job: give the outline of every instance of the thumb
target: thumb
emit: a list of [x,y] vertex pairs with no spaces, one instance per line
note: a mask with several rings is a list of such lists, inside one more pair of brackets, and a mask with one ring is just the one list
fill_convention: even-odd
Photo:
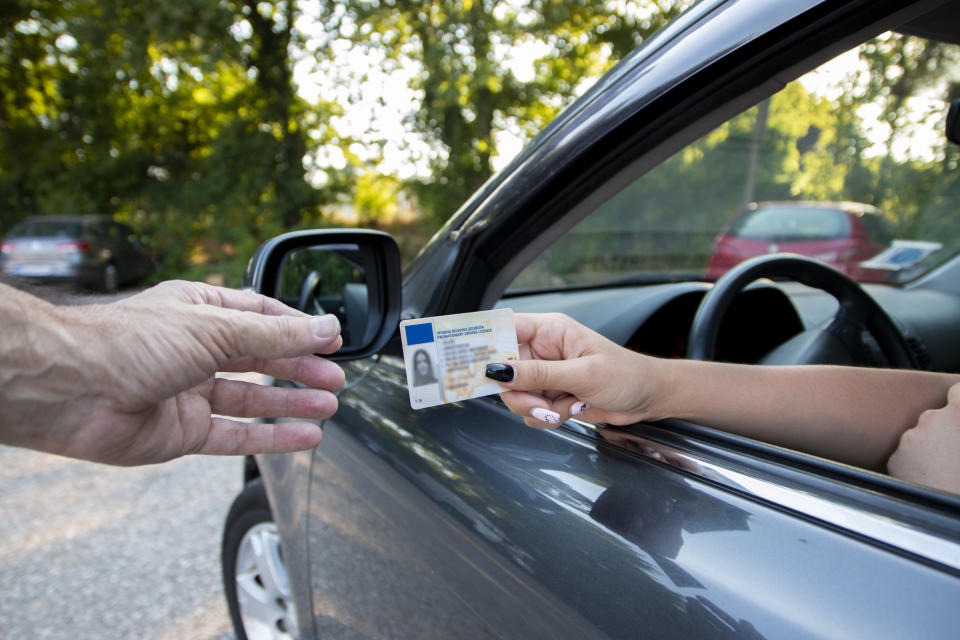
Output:
[[586,372],[586,363],[580,358],[568,360],[545,360],[533,359],[491,364],[486,367],[486,376],[501,383],[506,389],[524,391],[540,391],[549,390],[562,391],[576,395],[584,383]]
[[226,322],[218,323],[219,339],[231,348],[227,352],[229,359],[252,357],[258,359],[274,359],[295,357],[315,353],[331,353],[341,346],[340,326],[336,317],[331,314],[310,317],[282,316],[272,316],[251,312],[242,312],[225,318]]

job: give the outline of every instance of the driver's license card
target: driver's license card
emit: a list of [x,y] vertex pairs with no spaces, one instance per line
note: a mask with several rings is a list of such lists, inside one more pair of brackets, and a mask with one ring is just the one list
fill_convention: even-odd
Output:
[[498,393],[502,390],[497,383],[485,377],[486,364],[519,359],[515,325],[512,309],[493,310],[407,320],[400,323],[402,344],[411,405],[417,409]]

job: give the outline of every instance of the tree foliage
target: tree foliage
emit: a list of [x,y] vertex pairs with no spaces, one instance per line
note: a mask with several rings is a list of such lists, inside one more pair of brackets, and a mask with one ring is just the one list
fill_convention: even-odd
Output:
[[[140,228],[165,256],[164,276],[225,272],[233,284],[255,245],[268,237],[299,226],[329,224],[331,207],[354,211],[362,225],[383,227],[411,202],[420,211],[419,231],[427,235],[487,179],[509,138],[528,139],[585,89],[586,85],[690,4],[689,0],[444,0],[424,4],[405,0],[299,0],[188,0],[160,4],[134,0],[11,0],[0,8],[0,234],[25,216],[48,213],[109,213]],[[664,251],[663,233],[687,229],[690,246],[709,246],[713,236],[748,199],[855,199],[881,207],[902,237],[952,238],[958,201],[957,150],[941,145],[932,157],[910,152],[918,112],[928,120],[943,116],[918,109],[917,97],[934,93],[958,97],[957,49],[913,38],[885,34],[859,49],[859,67],[830,98],[795,82],[764,105],[728,122],[648,175],[641,194],[627,194],[609,205],[610,216],[636,220],[640,202],[647,230],[641,239],[617,238],[634,253]],[[424,143],[425,158],[411,146],[399,150],[408,166],[419,162],[428,168],[405,184],[356,151],[354,132],[337,130],[337,116],[354,105],[304,100],[294,80],[294,63],[305,56],[328,66],[343,63],[334,56],[334,44],[350,43],[353,52],[376,52],[385,72],[407,74],[418,101],[406,119],[407,133]],[[379,89],[359,79],[358,99]],[[695,212],[681,222],[677,210]],[[346,65],[343,74],[364,73]],[[324,182],[309,173],[324,170]]]
[[[393,68],[414,67],[413,85],[422,95],[421,106],[410,122],[435,150],[429,159],[430,177],[411,184],[425,213],[438,222],[446,218],[492,175],[492,159],[497,153],[497,133],[508,128],[528,137],[548,123],[579,91],[583,80],[596,77],[681,11],[690,1],[664,0],[622,4],[584,0],[534,0],[522,3],[499,0],[447,0],[425,3],[408,0],[362,0],[332,6],[324,18],[328,30],[335,36],[348,38],[363,48],[380,50]],[[530,68],[532,74],[517,73],[518,66]]]
[[189,273],[191,268],[222,261],[236,274],[235,255],[247,255],[261,240],[298,224],[324,197],[306,181],[302,159],[308,148],[307,128],[319,129],[322,140],[330,106],[310,107],[295,94],[288,57],[294,33],[295,3],[246,0],[215,3],[202,0],[160,3],[82,0],[21,0],[8,6],[0,37],[0,80],[4,88],[0,102],[0,201],[5,206],[4,230],[24,216],[45,213],[110,213],[148,231],[166,258],[166,274]]

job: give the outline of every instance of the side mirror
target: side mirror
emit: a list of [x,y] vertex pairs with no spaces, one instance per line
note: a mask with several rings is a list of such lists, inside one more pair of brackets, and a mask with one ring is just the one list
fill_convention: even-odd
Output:
[[274,298],[312,315],[332,313],[340,320],[343,346],[336,354],[323,356],[331,360],[341,361],[367,357],[379,351],[393,336],[398,326],[401,306],[400,256],[396,241],[389,235],[378,231],[333,229],[299,231],[280,235],[262,244],[250,259],[243,281],[243,287]]
[[956,144],[960,144],[960,100],[956,100],[951,105],[949,109],[946,121],[946,127],[947,139]]

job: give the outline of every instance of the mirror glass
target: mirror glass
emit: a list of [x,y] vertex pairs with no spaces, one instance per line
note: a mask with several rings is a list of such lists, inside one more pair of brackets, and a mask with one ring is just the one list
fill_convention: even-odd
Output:
[[371,305],[368,275],[372,270],[370,252],[361,250],[355,243],[298,248],[290,251],[284,257],[278,274],[277,297],[286,304],[312,315],[335,314],[340,322],[343,341],[343,350],[363,348],[374,338],[376,323],[371,321],[369,310]]

